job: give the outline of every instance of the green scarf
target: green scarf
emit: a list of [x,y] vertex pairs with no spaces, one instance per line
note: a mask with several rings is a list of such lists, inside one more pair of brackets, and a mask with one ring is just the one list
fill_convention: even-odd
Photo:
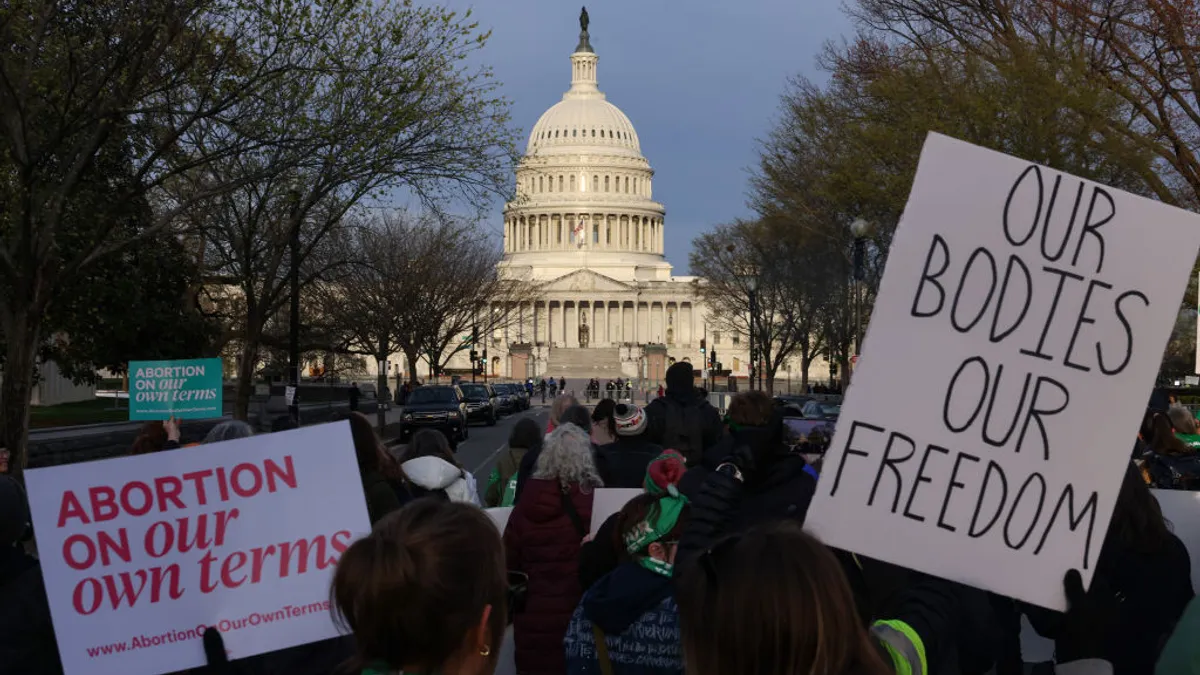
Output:
[[[643,485],[647,493],[660,498],[650,510],[646,518],[624,536],[624,543],[629,554],[641,556],[638,562],[644,568],[661,575],[671,577],[673,564],[655,559],[648,554],[647,549],[653,543],[659,541],[674,529],[678,522],[684,508],[688,503],[686,496],[680,494],[675,484],[668,484],[665,488],[652,481],[652,472],[649,468]],[[650,464],[651,469],[656,463],[665,460],[683,461],[679,453],[668,452],[661,455]]]

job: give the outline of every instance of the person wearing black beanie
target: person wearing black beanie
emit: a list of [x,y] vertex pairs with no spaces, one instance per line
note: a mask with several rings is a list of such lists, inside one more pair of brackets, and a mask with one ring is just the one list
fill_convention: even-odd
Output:
[[645,409],[647,420],[646,439],[664,448],[677,450],[684,456],[689,467],[699,464],[706,450],[716,445],[722,437],[723,429],[719,413],[695,387],[693,365],[688,362],[677,362],[667,369],[665,395],[650,402]]

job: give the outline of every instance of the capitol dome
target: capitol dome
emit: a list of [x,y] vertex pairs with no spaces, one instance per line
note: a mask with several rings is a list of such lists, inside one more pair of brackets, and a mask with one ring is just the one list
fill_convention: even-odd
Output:
[[502,267],[509,273],[531,279],[554,279],[583,267],[619,280],[669,279],[671,267],[663,255],[664,206],[652,199],[653,170],[641,151],[639,138],[629,118],[607,99],[598,86],[597,67],[599,58],[591,46],[584,13],[578,45],[571,57],[571,84],[560,100],[543,113],[531,130],[525,154],[516,168],[516,197],[505,208],[505,259]]
[[529,139],[526,152],[531,153],[558,150],[569,152],[578,151],[580,146],[585,146],[591,151],[609,150],[615,153],[627,152],[640,158],[640,145],[632,123],[620,109],[605,99],[603,94],[586,98],[572,98],[569,91],[562,101],[554,105],[543,114],[534,127]]

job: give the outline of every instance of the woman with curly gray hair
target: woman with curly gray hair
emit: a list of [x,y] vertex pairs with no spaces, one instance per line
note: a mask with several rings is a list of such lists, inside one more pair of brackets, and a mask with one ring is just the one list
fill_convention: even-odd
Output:
[[603,486],[594,461],[588,432],[571,423],[564,423],[547,436],[533,472],[513,510],[504,533],[508,570],[526,573],[529,578],[525,611],[517,614],[514,624],[516,670],[523,675],[558,675],[566,671],[563,641],[570,618],[582,594],[578,579],[579,554],[583,538],[588,534],[594,489]]

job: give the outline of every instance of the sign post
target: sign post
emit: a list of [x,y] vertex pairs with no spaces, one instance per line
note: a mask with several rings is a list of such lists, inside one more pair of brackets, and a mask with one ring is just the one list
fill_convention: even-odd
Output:
[[172,416],[181,419],[203,419],[223,416],[223,370],[220,358],[165,361],[134,361],[129,363],[130,389],[130,420],[164,420]]
[[1090,584],[1133,443],[1200,244],[1200,217],[1182,210],[932,133],[924,147],[911,195],[895,236],[862,353],[842,410],[806,525],[828,544],[1054,609],[1065,609],[1062,579],[1072,567]]

